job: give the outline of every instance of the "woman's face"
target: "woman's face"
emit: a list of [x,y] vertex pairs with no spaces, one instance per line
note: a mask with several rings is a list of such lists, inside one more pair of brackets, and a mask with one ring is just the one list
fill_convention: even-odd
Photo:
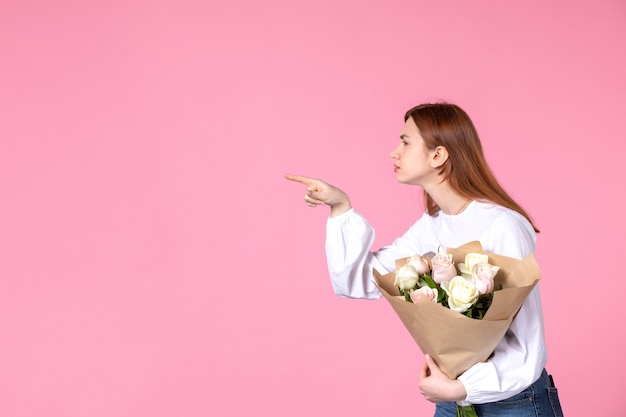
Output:
[[427,149],[418,128],[410,116],[400,134],[400,143],[390,154],[394,161],[394,171],[399,182],[402,183],[425,186],[432,179],[437,177],[437,170],[432,167],[432,162],[435,152]]

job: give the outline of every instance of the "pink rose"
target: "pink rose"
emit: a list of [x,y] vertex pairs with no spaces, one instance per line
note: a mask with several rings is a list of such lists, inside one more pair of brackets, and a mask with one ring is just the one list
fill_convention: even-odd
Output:
[[416,269],[419,274],[419,275],[423,275],[429,272],[430,270],[430,264],[429,266],[427,259],[420,255],[413,255],[408,259],[407,264],[411,265]]
[[437,302],[438,296],[438,291],[435,287],[434,289],[426,286],[424,286],[410,293],[410,296],[414,303],[416,303],[420,297],[425,297],[427,300]]
[[446,252],[439,252],[431,259],[432,267],[432,278],[436,283],[441,284],[441,282],[448,281],[457,275],[457,271],[453,262],[453,255]]
[[499,267],[491,265],[488,263],[478,263],[473,267],[471,281],[478,291],[480,295],[486,294],[492,292],[494,288],[494,278],[499,269]]

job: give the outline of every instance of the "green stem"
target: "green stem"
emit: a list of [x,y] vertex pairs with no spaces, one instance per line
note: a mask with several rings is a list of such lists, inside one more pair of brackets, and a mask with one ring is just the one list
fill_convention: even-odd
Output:
[[463,406],[461,406],[457,404],[456,409],[456,417],[478,417],[473,405]]

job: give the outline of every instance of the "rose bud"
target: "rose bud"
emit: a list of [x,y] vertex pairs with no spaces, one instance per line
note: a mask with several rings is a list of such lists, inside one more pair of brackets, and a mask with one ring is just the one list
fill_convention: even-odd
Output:
[[458,274],[452,260],[453,258],[452,254],[445,252],[440,252],[433,257],[431,261],[432,265],[432,278],[436,283],[440,284],[451,279]]

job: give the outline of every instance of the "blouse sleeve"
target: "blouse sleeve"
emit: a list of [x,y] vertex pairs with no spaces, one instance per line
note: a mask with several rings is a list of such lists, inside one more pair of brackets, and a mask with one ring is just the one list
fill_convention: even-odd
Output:
[[[502,340],[496,348],[493,354],[487,361],[478,363],[471,367],[458,378],[465,386],[467,393],[466,401],[477,404],[499,401],[510,397],[522,391],[533,383],[540,375],[547,360],[545,345],[543,317],[538,284],[529,295]],[[507,215],[497,220],[484,239],[483,246],[487,251],[514,258],[521,259],[534,252],[536,236],[529,223],[515,216]]]
[[375,252],[371,251],[375,236],[375,232],[372,226],[358,213],[352,208],[349,212],[327,219],[325,247],[329,273],[334,292],[341,297],[375,299],[382,297],[373,280],[373,268],[384,275],[395,268],[395,260],[408,255],[395,244],[381,249]]

